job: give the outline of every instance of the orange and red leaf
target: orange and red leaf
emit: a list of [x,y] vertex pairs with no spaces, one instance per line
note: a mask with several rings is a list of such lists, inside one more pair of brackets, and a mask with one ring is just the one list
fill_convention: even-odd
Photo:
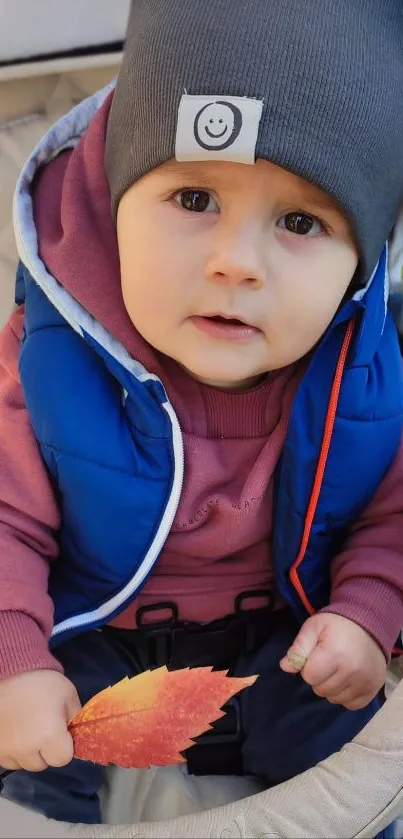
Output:
[[147,671],[131,679],[126,678],[115,685],[102,691],[90,700],[70,722],[69,729],[73,737],[75,756],[103,765],[113,764],[123,767],[147,768],[152,765],[165,765],[183,763],[185,758],[180,754],[194,744],[191,738],[199,736],[211,727],[211,723],[223,716],[222,706],[235,694],[254,683],[256,676],[240,678],[227,676],[227,671],[214,671],[209,667],[193,668],[171,671],[164,667],[151,671]]

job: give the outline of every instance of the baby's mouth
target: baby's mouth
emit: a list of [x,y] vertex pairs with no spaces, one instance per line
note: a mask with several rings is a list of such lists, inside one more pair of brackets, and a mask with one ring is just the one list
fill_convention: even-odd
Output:
[[249,326],[246,322],[237,318],[232,318],[224,316],[218,315],[214,315],[210,316],[204,316],[204,318],[213,322],[221,323],[227,325]]
[[190,319],[194,325],[201,331],[210,336],[217,339],[234,340],[242,341],[249,340],[259,334],[261,330],[238,317],[229,316],[222,314],[207,314],[194,316]]

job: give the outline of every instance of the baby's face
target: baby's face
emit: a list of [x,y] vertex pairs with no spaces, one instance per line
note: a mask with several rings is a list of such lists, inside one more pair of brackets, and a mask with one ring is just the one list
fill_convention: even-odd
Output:
[[250,386],[268,371],[286,366],[302,357],[313,348],[331,321],[351,281],[358,263],[358,253],[349,224],[332,199],[320,189],[268,162],[260,160],[253,166],[223,162],[181,164],[170,161],[147,175],[127,191],[120,202],[117,222],[123,298],[129,315],[138,332],[155,348],[178,362],[196,379],[222,388],[241,388]]

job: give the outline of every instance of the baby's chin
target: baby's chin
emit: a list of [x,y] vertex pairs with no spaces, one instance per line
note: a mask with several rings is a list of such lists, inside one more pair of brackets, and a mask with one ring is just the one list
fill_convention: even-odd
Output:
[[251,374],[242,378],[229,375],[217,375],[217,370],[208,370],[198,371],[192,370],[185,366],[181,365],[194,380],[208,386],[223,390],[240,391],[249,389],[257,385],[266,378],[268,372]]

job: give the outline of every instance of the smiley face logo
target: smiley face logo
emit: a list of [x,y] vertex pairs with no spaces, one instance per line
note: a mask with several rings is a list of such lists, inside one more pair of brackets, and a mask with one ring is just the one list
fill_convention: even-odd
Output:
[[216,101],[205,105],[197,114],[194,123],[194,135],[198,145],[204,149],[218,151],[223,150],[231,146],[235,141],[239,135],[242,127],[242,114],[238,107],[231,103],[223,101]]

